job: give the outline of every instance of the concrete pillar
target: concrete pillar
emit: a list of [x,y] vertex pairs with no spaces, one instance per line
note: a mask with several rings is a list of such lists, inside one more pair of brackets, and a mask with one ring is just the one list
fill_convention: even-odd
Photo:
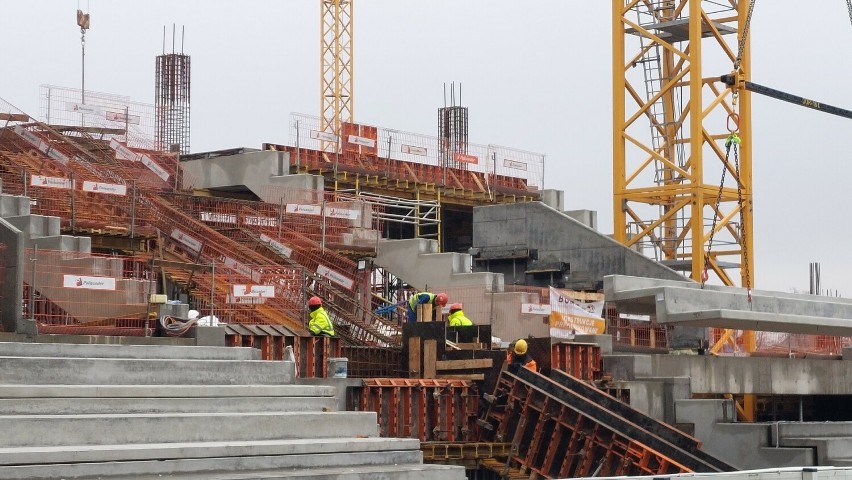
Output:
[[23,320],[23,302],[24,262],[28,260],[25,256],[25,250],[28,238],[28,234],[18,229],[0,217],[0,243],[5,244],[6,248],[1,254],[5,271],[0,288],[2,299],[0,303],[0,319],[4,331],[35,335],[36,333],[34,322]]

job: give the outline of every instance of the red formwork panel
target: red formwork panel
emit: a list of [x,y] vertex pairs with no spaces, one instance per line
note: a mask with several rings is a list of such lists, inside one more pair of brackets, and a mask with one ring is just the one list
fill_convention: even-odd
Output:
[[494,426],[492,431],[493,441],[511,442],[513,446],[510,462],[514,470],[533,477],[554,478],[636,475],[657,475],[691,472],[688,468],[673,462],[664,455],[651,450],[588,416],[565,405],[522,382],[501,376],[500,388],[505,394],[505,408],[501,410],[490,410],[487,418]]
[[580,379],[589,381],[599,379],[602,369],[600,347],[595,344],[573,343],[554,343],[551,347],[551,352],[552,368],[558,369]]
[[416,438],[422,441],[460,442],[474,440],[479,404],[479,392],[475,383],[465,380],[377,378],[363,380],[363,386],[350,389],[349,410],[373,411],[377,413],[379,421],[379,430],[382,437]]

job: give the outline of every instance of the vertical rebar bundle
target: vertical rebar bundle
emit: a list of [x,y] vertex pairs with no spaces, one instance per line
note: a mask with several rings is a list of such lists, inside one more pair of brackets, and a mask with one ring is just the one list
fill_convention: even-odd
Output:
[[156,57],[155,97],[156,117],[155,139],[157,148],[162,151],[168,151],[186,154],[190,152],[190,57],[182,52],[178,53],[163,54]]

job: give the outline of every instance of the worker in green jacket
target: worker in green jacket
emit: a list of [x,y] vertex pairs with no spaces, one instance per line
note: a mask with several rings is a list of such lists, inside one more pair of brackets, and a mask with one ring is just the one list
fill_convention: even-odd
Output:
[[335,336],[334,327],[332,322],[322,305],[322,301],[318,296],[314,296],[309,299],[308,304],[310,312],[310,319],[308,327],[312,335],[319,336]]
[[450,306],[448,319],[448,323],[450,327],[468,326],[473,326],[473,322],[468,318],[465,315],[462,309],[463,307],[461,303],[455,303]]
[[445,293],[434,294],[429,292],[418,292],[411,295],[407,303],[407,317],[409,322],[415,322],[417,319],[416,310],[418,305],[431,304],[439,308],[447,304],[448,298]]

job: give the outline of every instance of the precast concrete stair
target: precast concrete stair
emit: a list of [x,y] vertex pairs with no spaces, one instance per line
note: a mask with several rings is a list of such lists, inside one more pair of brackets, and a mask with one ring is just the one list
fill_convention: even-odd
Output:
[[852,466],[852,422],[778,422],[770,425],[770,432],[772,444],[782,447],[812,448],[815,452],[816,465],[847,466]]
[[[707,368],[692,370],[686,367],[693,362],[711,361],[724,362],[730,359],[720,357],[633,354],[611,354],[603,356],[604,370],[612,374],[617,385],[630,390],[630,402],[631,406],[653,417],[671,424],[687,426],[702,443],[702,448],[712,455],[742,469],[753,469],[792,466],[818,465],[812,448],[805,444],[798,445],[770,442],[772,424],[758,423],[737,423],[735,408],[732,400],[718,399],[691,399],[693,393],[708,393]],[[732,372],[743,373],[735,368],[724,368],[726,375],[737,380]],[[666,368],[672,365],[683,367],[682,369]]]
[[0,342],[0,479],[178,478],[191,479],[301,478],[310,479],[372,478],[403,479],[464,479],[464,468],[422,464],[419,440],[379,438],[376,413],[336,411],[335,387],[325,385],[294,385],[293,363],[258,360],[259,351],[248,348],[142,345],[85,345]]

